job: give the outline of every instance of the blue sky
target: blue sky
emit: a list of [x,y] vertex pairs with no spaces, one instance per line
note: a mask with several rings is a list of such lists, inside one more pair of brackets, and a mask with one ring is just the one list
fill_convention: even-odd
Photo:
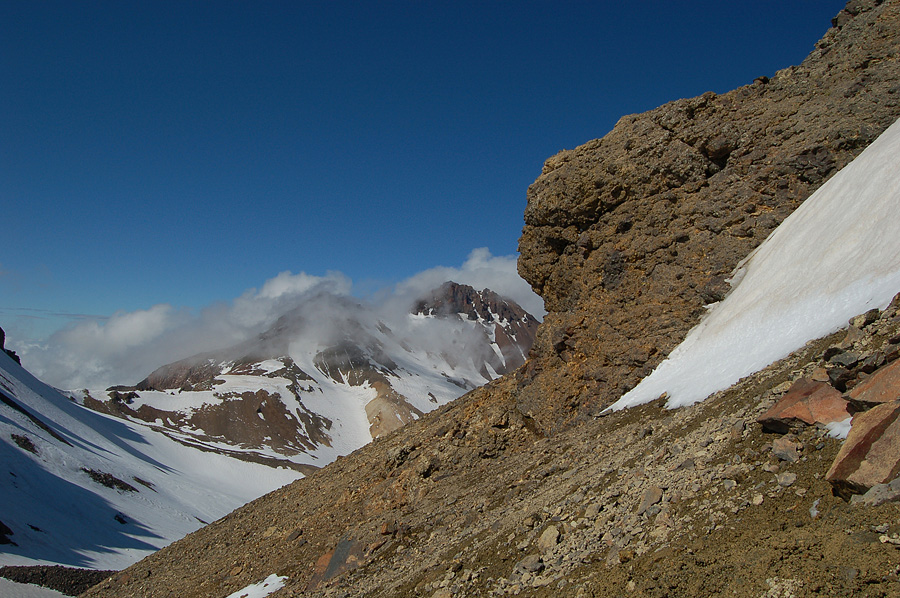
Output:
[[12,336],[40,337],[79,318],[148,309],[159,304],[196,310],[218,302],[229,302],[285,271],[323,277],[337,270],[352,281],[355,294],[368,294],[436,266],[461,267],[475,248],[487,247],[495,257],[515,254],[527,189],[547,157],[607,133],[621,116],[708,91],[724,92],[803,60],[844,3],[839,1],[673,2],[56,2],[25,0],[0,3],[0,162],[0,323]]

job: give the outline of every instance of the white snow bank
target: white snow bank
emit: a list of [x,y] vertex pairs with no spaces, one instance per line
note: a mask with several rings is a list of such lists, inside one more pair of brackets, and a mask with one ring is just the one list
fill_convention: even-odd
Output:
[[242,589],[231,594],[226,598],[264,598],[274,592],[284,587],[285,581],[289,578],[272,574],[264,580],[255,584],[249,585]]
[[0,596],[7,598],[63,598],[67,596],[55,590],[34,585],[18,583],[4,578],[0,578]]
[[885,307],[900,289],[900,124],[899,120],[791,214],[734,272],[731,293],[713,308],[658,368],[610,407],[616,410],[654,400],[668,392],[668,407],[672,408],[695,403],[802,347],[808,341],[831,333],[845,326],[850,318],[875,307]]
[[828,429],[828,436],[840,439],[846,439],[849,433],[851,426],[852,417],[849,417],[839,422],[831,422],[826,424],[826,428]]

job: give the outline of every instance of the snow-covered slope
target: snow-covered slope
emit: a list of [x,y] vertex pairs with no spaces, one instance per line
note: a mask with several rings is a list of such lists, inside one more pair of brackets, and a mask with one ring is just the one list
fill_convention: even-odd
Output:
[[161,367],[135,386],[73,393],[73,397],[87,407],[149,426],[182,442],[249,459],[280,462],[304,472],[308,467],[321,467],[441,405],[521,365],[533,341],[538,322],[518,305],[489,291],[448,282],[395,313],[381,312],[345,297],[324,293],[311,297],[276,321],[269,330],[237,346],[196,356]]
[[898,120],[853,161],[805,201],[734,271],[731,294],[715,306],[658,368],[610,408],[617,409],[648,402],[668,392],[668,406],[675,407],[694,403],[802,347],[805,343],[846,326],[848,319],[869,309],[885,307],[900,289],[900,124]]
[[100,569],[120,569],[243,504],[299,477],[297,471],[249,462],[192,448],[141,425],[87,410],[40,381],[0,351],[0,502],[0,520],[6,529],[0,540],[0,564],[57,564]]

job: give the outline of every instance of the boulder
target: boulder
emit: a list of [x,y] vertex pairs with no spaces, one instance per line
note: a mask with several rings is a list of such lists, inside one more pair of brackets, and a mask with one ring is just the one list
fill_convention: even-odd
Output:
[[846,499],[855,494],[862,494],[878,484],[882,484],[894,479],[900,474],[900,407],[900,400],[876,406],[868,411],[856,414],[853,418],[849,434],[826,476],[826,480],[831,483],[836,494]]
[[851,503],[867,506],[878,506],[887,502],[895,502],[900,501],[900,478],[897,478],[888,483],[875,485],[864,494],[860,495],[854,495],[851,499]]
[[558,544],[560,535],[558,529],[554,526],[549,526],[542,534],[538,540],[537,547],[542,552],[547,552]]
[[817,424],[825,424],[846,420],[851,414],[848,409],[848,401],[843,398],[841,393],[827,383],[815,381],[808,378],[799,378],[776,404],[756,420],[767,430],[784,434],[794,428]]
[[848,394],[852,406],[857,410],[865,410],[877,405],[894,401],[900,400],[900,360],[894,362],[881,368],[855,386]]

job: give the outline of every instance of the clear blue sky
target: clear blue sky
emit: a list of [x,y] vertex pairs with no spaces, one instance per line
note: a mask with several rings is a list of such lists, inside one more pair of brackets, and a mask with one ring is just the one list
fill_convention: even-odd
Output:
[[0,2],[0,326],[28,331],[22,317],[40,315],[35,334],[69,321],[51,313],[108,315],[165,303],[196,308],[232,298],[285,270],[320,275],[336,270],[348,275],[362,294],[437,265],[459,266],[473,248],[488,247],[495,256],[515,253],[527,191],[547,157],[607,133],[619,117],[707,91],[724,92],[803,60],[845,2],[835,0],[727,2],[231,2],[91,2],[23,0]]

